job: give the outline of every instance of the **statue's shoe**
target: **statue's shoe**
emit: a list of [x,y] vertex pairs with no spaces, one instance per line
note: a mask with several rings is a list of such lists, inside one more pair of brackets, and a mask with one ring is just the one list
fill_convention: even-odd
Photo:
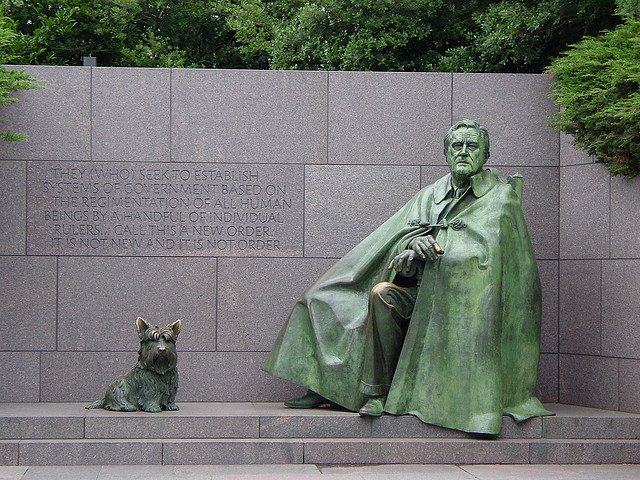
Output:
[[377,397],[371,397],[359,411],[359,415],[362,416],[379,417],[383,415],[385,400],[386,402],[386,396],[381,396]]
[[316,393],[311,390],[309,390],[304,396],[285,401],[284,405],[290,408],[297,408],[301,409],[314,408],[326,405],[332,405],[332,402],[331,402],[322,396]]

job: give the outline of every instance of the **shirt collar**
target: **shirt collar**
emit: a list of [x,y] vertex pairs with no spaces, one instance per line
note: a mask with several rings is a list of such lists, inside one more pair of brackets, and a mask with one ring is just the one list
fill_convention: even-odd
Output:
[[[470,181],[471,189],[475,197],[480,198],[490,191],[497,184],[497,176],[489,169],[482,171],[471,177]],[[441,203],[444,199],[453,194],[453,187],[451,178],[451,174],[449,174],[435,182],[434,187],[434,199],[436,204]]]

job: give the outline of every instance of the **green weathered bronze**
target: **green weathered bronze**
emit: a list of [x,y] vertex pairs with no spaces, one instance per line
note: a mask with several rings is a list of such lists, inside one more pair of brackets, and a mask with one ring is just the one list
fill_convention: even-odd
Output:
[[159,412],[163,410],[176,411],[180,408],[174,403],[178,385],[177,356],[175,344],[181,328],[181,321],[179,320],[162,328],[152,326],[139,316],[136,321],[136,326],[140,342],[138,361],[129,373],[118,378],[108,387],[103,398],[94,402],[85,408],[90,409],[103,408],[107,410]]
[[474,433],[498,435],[504,413],[519,422],[534,416],[549,415],[535,395],[539,353],[541,294],[537,268],[521,207],[521,177],[504,177],[482,166],[489,157],[489,133],[474,121],[464,120],[453,125],[445,137],[445,153],[451,173],[420,191],[398,212],[355,247],[303,294],[286,322],[263,369],[309,389],[307,396],[284,403],[290,407],[305,408],[334,403],[363,415],[413,414],[424,422]]

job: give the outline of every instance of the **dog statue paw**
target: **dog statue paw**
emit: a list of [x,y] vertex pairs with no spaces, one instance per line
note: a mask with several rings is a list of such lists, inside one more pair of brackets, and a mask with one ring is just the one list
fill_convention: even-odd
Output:
[[140,339],[140,346],[137,364],[132,369],[129,373],[116,379],[107,389],[103,398],[94,402],[85,408],[90,409],[102,408],[107,410],[122,411],[134,411],[159,412],[163,410],[175,411],[180,409],[175,403],[178,384],[176,341],[181,328],[181,320],[170,324],[163,328],[153,327],[139,316],[136,321],[137,332]]

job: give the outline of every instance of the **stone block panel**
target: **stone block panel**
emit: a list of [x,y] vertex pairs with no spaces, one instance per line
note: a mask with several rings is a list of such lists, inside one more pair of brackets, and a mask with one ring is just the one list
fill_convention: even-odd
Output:
[[[0,255],[21,255],[26,253],[26,164],[22,162],[2,161],[0,165],[0,198],[2,198],[2,207],[0,211]],[[2,142],[5,144],[10,142]]]
[[609,213],[609,173],[602,164],[593,164],[589,165],[560,167],[560,259],[578,259],[609,258],[609,250],[610,220]]
[[0,383],[0,402],[36,402],[40,401],[40,354],[36,352],[0,352],[0,363],[3,369],[3,377]]
[[305,256],[318,257],[341,257],[394,214],[420,190],[420,167],[355,166],[331,166],[308,166],[305,170]]
[[245,259],[220,259],[218,267],[218,337],[217,346],[219,351],[270,351],[280,330],[301,294],[336,262],[332,259],[261,259],[257,258]]
[[118,441],[83,441],[73,442],[58,440],[22,442],[20,446],[20,465],[152,465],[162,463],[162,442]]
[[[0,466],[17,466],[19,459],[19,447],[17,442],[0,442]],[[22,475],[16,477],[21,479]]]
[[557,112],[557,107],[549,97],[551,78],[541,75],[509,74],[488,74],[453,74],[453,123],[464,118],[469,118],[477,121],[488,129],[490,134],[491,152],[490,162],[494,165],[525,166],[558,166],[559,138],[558,131],[549,126],[550,116]]
[[640,360],[626,359],[619,359],[620,377],[619,393],[620,405],[620,410],[628,412],[640,413]]
[[539,260],[537,261],[542,291],[542,313],[541,336],[541,352],[548,353],[558,353],[558,261],[554,260]]
[[543,402],[558,402],[558,354],[547,354],[543,353],[540,356],[538,371],[538,379],[536,391],[537,397]]
[[364,438],[371,437],[371,420],[357,415],[333,416],[320,416],[261,416],[260,421],[260,438]]
[[180,385],[177,398],[178,402],[184,401],[231,402],[248,402],[273,401],[280,402],[304,394],[306,389],[272,376],[260,369],[266,358],[266,353],[242,352],[229,352],[195,353],[186,352],[181,355],[179,367],[180,375]]
[[55,258],[39,257],[11,256],[0,258],[0,316],[2,320],[3,332],[0,336],[0,350],[56,350],[56,304],[57,264]]
[[326,163],[327,137],[327,72],[173,69],[172,74],[172,160],[182,162],[301,163]]
[[158,68],[93,68],[92,76],[92,161],[145,161],[166,162],[170,161],[170,70]]
[[[307,390],[279,379],[259,370],[267,356],[263,353],[243,352],[239,353],[223,352],[198,353],[192,352],[179,352],[178,368],[180,375],[177,402],[225,402],[282,401],[302,394]],[[135,365],[137,354],[133,352],[52,352],[43,354],[42,402],[90,402],[102,397],[107,386],[119,376],[125,374]],[[35,399],[30,398],[21,401],[37,401],[37,389]]]
[[[385,415],[372,421],[372,437],[381,438],[470,438],[467,433],[460,431],[423,423],[418,418],[411,415],[394,416],[390,415]],[[498,438],[540,438],[542,433],[542,420],[540,417],[534,418],[519,424],[509,417],[504,416],[502,429]]]
[[420,188],[423,188],[432,184],[439,179],[450,173],[449,167],[445,166],[421,166],[420,169],[421,173],[421,177]]
[[329,80],[329,164],[446,165],[443,153],[443,138],[450,125],[451,95],[451,74],[441,73],[338,72],[330,72]]
[[640,462],[640,451],[637,441],[576,440],[572,441],[564,440],[545,440],[531,444],[531,464],[602,464],[635,463]]
[[640,359],[640,260],[604,260],[602,264],[602,355]]
[[57,417],[53,416],[49,417],[3,417],[0,420],[0,438],[5,439],[39,439],[46,438],[50,439],[55,438],[83,438],[84,434],[84,420],[80,417]]
[[611,224],[613,227],[611,231],[611,256],[617,258],[640,258],[640,223],[640,209],[637,208],[640,203],[640,178],[630,179],[616,176],[611,178]]
[[568,405],[557,405],[552,407],[557,415],[552,417],[543,417],[543,429],[545,438],[569,439],[640,439],[640,415],[613,411],[606,411]]
[[560,166],[587,164],[594,163],[595,159],[593,156],[588,155],[585,151],[577,149],[573,144],[573,139],[571,135],[560,132]]
[[58,349],[64,351],[137,351],[139,347],[135,321],[140,316],[153,325],[164,326],[177,320],[182,320],[182,329],[177,341],[177,352],[193,350],[204,351],[215,351],[216,333],[216,258],[124,258],[60,257],[59,262],[59,306]]
[[355,440],[315,441],[305,442],[305,463],[336,464],[380,464],[384,463],[439,464],[450,464],[453,458],[459,464],[489,463],[528,463],[529,455],[529,443],[504,440],[481,442],[460,439],[442,440],[431,439],[410,441],[404,439],[392,440]]
[[3,147],[0,151],[0,159],[21,160],[50,160],[54,159],[83,161],[90,159],[90,132],[91,126],[90,109],[91,69],[86,67],[28,66],[13,67],[24,70],[37,80],[45,88],[17,92],[15,96],[20,99],[17,104],[6,105],[3,110],[3,116],[6,120],[3,130],[24,132],[29,138],[23,142],[4,142]]
[[592,407],[613,410],[617,410],[619,405],[618,394],[618,359],[604,357],[580,355],[567,355],[561,354],[559,361],[559,388],[560,394],[558,400],[562,403]]
[[304,166],[269,165],[140,163],[130,162],[28,162],[28,253],[35,255],[188,256],[302,256]]
[[536,258],[541,259],[557,259],[559,252],[558,244],[559,226],[558,204],[559,192],[559,169],[552,167],[548,168],[504,167],[504,174],[512,175],[517,172],[523,175],[524,180],[522,206]]
[[574,353],[592,355],[600,355],[601,348],[601,260],[562,260],[560,264],[560,287],[559,291],[560,305],[560,317],[559,334],[560,352],[565,353]]
[[236,440],[215,441],[203,442],[172,442],[164,444],[163,463],[167,465],[178,464],[187,465],[191,464],[200,465],[205,464],[209,465],[230,464],[299,464],[304,462],[303,443],[299,441],[275,441],[249,440],[240,441]]
[[136,363],[137,354],[133,352],[99,352],[93,353],[75,352],[71,353],[63,352],[48,352],[42,354],[41,402],[83,402],[88,403],[103,397],[108,385],[118,377],[128,372]]
[[126,438],[137,439],[178,438],[182,439],[201,438],[258,438],[259,424],[258,417],[226,416],[192,416],[188,417],[172,415],[165,416],[159,421],[148,414],[119,414],[109,411],[105,416],[102,411],[95,411],[96,414],[89,414],[86,419],[85,439],[115,439]]

